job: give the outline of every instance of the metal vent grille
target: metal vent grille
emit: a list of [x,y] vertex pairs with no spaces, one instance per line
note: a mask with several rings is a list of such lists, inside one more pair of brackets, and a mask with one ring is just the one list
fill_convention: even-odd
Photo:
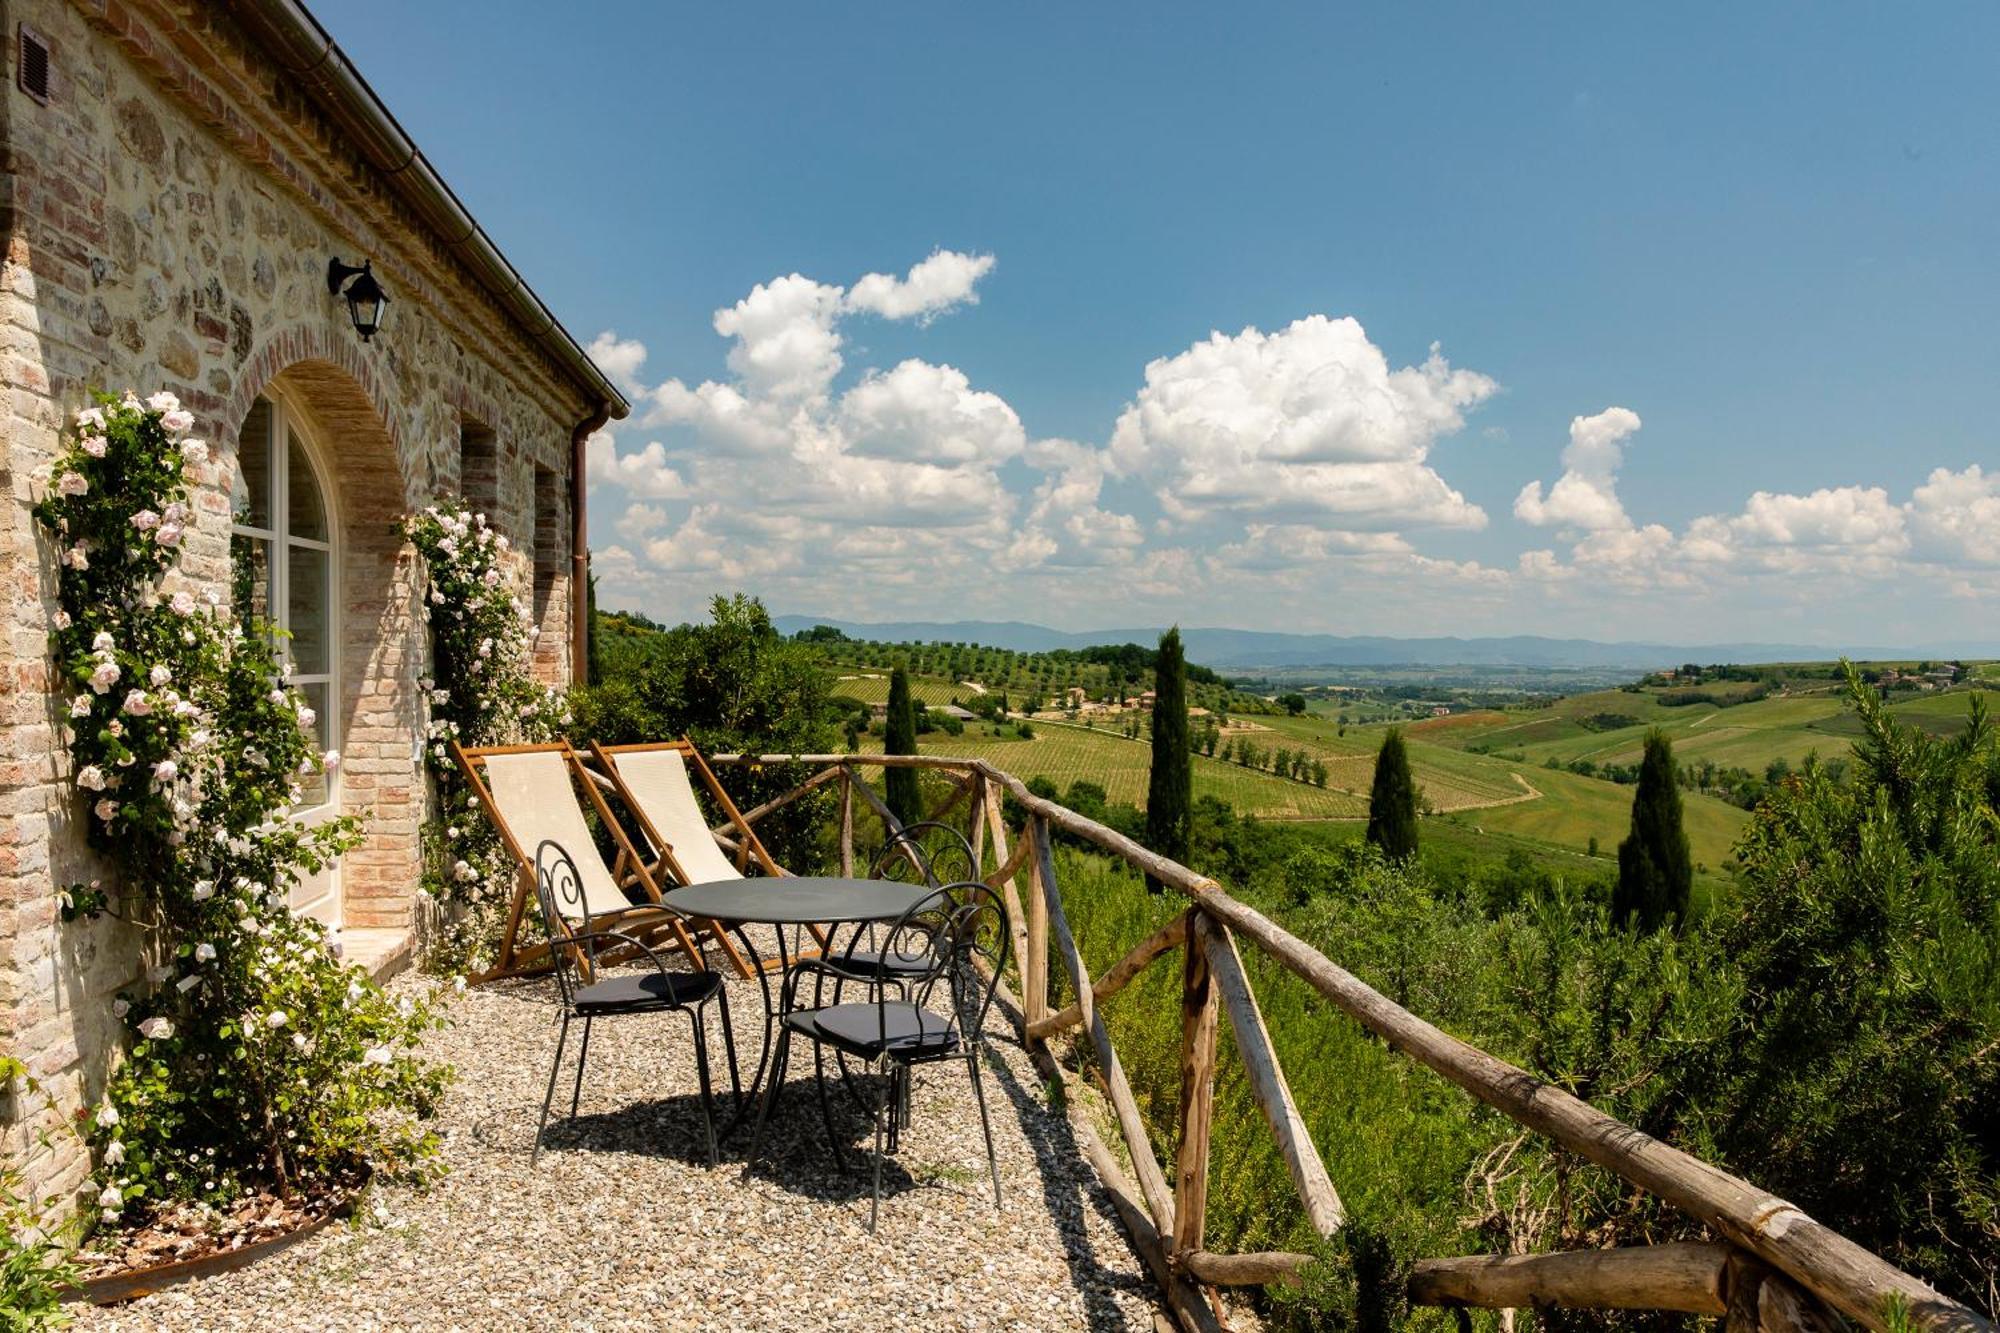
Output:
[[23,24],[18,29],[19,39],[18,77],[20,88],[38,103],[47,104],[50,94],[50,53],[48,45],[39,33]]

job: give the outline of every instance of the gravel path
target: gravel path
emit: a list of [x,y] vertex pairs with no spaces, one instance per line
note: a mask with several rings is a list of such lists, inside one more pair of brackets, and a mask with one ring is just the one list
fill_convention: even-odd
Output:
[[[834,1170],[799,1046],[758,1176],[739,1182],[750,1125],[724,1144],[720,1168],[707,1167],[687,1020],[677,1015],[634,1016],[597,1025],[578,1120],[552,1122],[539,1165],[530,1169],[529,1151],[555,1038],[555,987],[545,979],[470,990],[448,1001],[455,1025],[431,1037],[432,1052],[460,1069],[441,1120],[449,1174],[427,1190],[377,1189],[362,1220],[330,1228],[261,1265],[81,1316],[77,1328],[207,1330],[468,1328],[679,1329],[764,1328],[1151,1329],[1153,1291],[1060,1114],[1048,1108],[1028,1059],[996,1012],[986,1081],[1003,1181],[1002,1210],[994,1212],[976,1108],[962,1065],[919,1072],[912,1128],[885,1167],[881,1230],[867,1234],[869,1123],[842,1097],[834,1103],[851,1171]],[[749,1077],[763,1001],[756,983],[731,980],[730,998]],[[720,1063],[720,1025],[711,1025],[711,1047]],[[405,976],[396,989],[430,984]]]

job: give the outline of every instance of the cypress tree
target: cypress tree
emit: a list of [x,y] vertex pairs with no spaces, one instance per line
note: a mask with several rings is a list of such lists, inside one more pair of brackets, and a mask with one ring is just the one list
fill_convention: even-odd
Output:
[[1671,741],[1656,728],[1648,733],[1632,808],[1631,831],[1618,849],[1619,875],[1613,898],[1613,917],[1621,922],[1634,920],[1643,931],[1653,931],[1685,918],[1690,904],[1693,870],[1689,840],[1683,826],[1683,802],[1675,780]]
[[[885,725],[885,754],[910,755],[917,753],[915,710],[905,667],[900,661],[892,668]],[[917,772],[914,768],[888,768],[885,776],[886,802],[899,820],[906,825],[922,819]]]
[[[1151,850],[1185,864],[1190,854],[1192,814],[1192,757],[1189,743],[1185,659],[1177,626],[1162,636],[1156,657],[1150,767],[1146,819],[1146,842]],[[1163,885],[1149,878],[1149,888],[1157,894]]]
[[1390,728],[1380,748],[1373,776],[1366,838],[1394,861],[1413,857],[1418,850],[1417,793],[1400,728]]

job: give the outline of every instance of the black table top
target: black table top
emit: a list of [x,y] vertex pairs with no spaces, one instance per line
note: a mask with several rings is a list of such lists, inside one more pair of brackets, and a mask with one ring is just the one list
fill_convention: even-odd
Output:
[[933,891],[927,886],[888,881],[829,877],[782,876],[706,882],[673,889],[662,895],[665,904],[690,916],[735,924],[750,923],[781,925],[833,924],[897,919]]

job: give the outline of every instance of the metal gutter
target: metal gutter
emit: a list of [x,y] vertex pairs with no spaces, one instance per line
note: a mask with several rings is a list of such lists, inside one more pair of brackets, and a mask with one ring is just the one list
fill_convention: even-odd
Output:
[[224,0],[224,6],[355,142],[372,165],[437,234],[518,324],[605,407],[607,417],[623,419],[631,406],[488,237],[328,33],[298,0]]

